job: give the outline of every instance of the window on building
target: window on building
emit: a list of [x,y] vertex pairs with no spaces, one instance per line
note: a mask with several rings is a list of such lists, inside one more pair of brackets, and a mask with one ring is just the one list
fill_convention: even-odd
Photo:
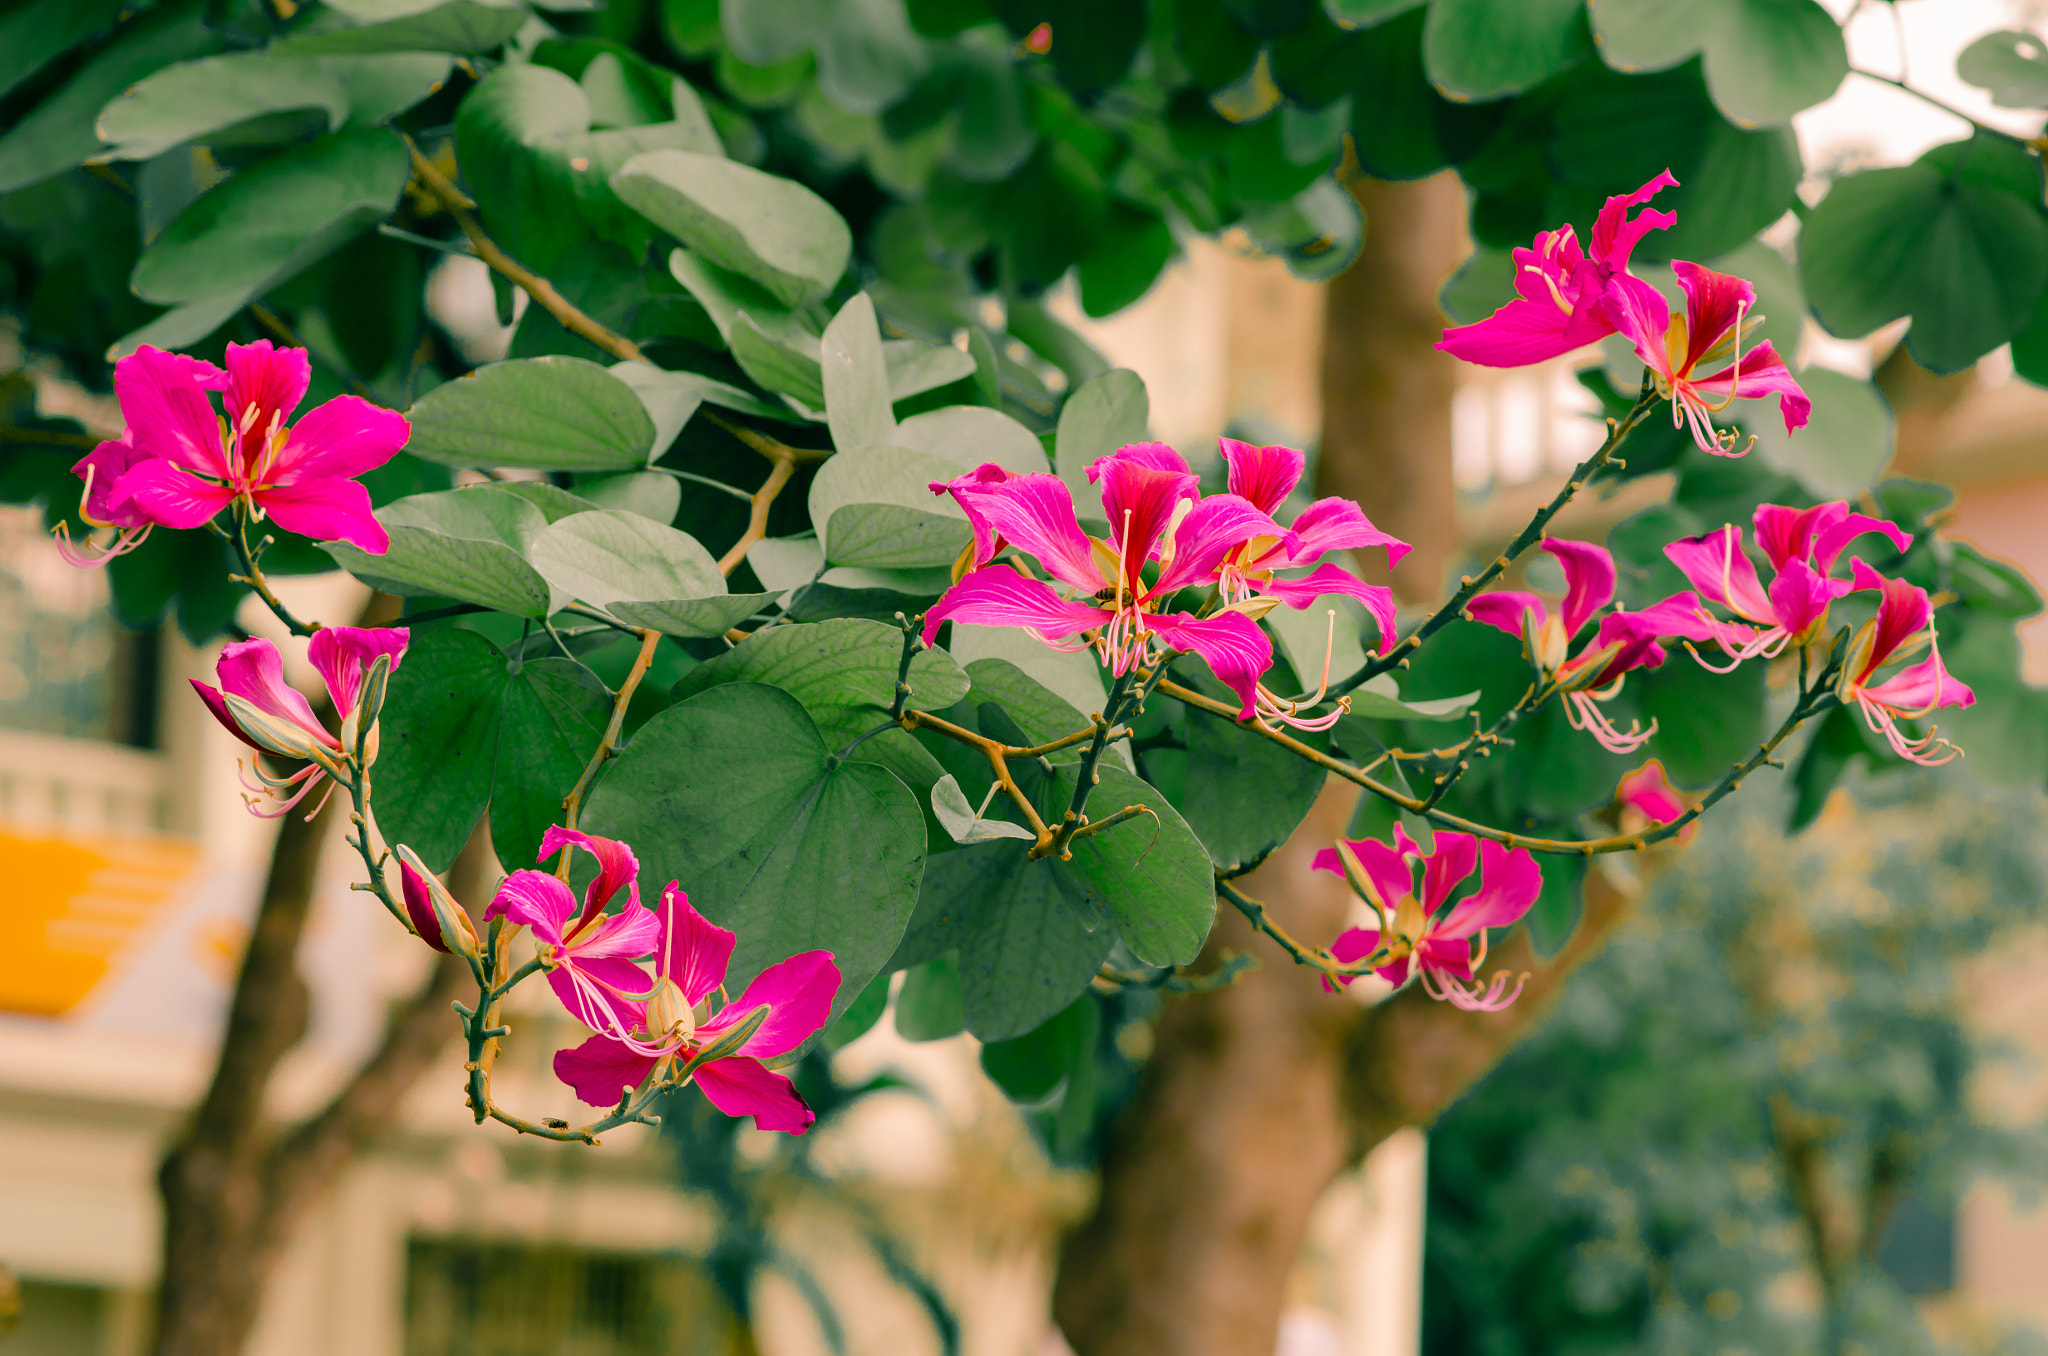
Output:
[[455,1239],[414,1239],[409,1248],[404,1356],[722,1356],[729,1348],[730,1313],[703,1267],[691,1258]]

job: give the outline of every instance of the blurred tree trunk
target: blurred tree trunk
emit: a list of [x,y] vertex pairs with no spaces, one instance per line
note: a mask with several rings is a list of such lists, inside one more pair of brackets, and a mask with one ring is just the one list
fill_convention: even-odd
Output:
[[[250,940],[241,964],[216,1069],[204,1099],[160,1166],[158,1181],[164,1209],[163,1251],[153,1350],[157,1356],[236,1356],[250,1336],[267,1283],[298,1228],[354,1155],[389,1122],[406,1092],[447,1044],[453,1030],[448,1008],[469,971],[456,957],[440,956],[423,988],[396,1008],[379,1049],[316,1115],[295,1128],[280,1130],[266,1118],[265,1100],[278,1066],[307,1031],[310,995],[297,967],[297,952],[310,914],[321,851],[346,797],[338,792],[319,814],[283,816]],[[474,901],[488,885],[489,841],[480,827],[456,861],[450,883],[457,898]],[[333,714],[323,699],[315,711],[326,721]]]
[[[1502,1014],[1468,1014],[1409,990],[1370,1010],[1325,993],[1316,975],[1290,965],[1233,910],[1224,908],[1205,953],[1209,965],[1225,950],[1253,951],[1263,967],[1222,992],[1176,1000],[1163,1012],[1138,1094],[1111,1136],[1096,1212],[1065,1245],[1057,1278],[1054,1314],[1079,1356],[1264,1356],[1274,1350],[1289,1275],[1315,1202],[1341,1170],[1400,1127],[1430,1122],[1524,1035],[1567,973],[1598,946],[1630,902],[1589,876],[1586,919],[1571,943],[1532,979],[1522,1000]],[[1457,378],[1454,361],[1431,347],[1442,330],[1434,291],[1464,253],[1464,194],[1453,175],[1413,184],[1354,183],[1369,220],[1364,255],[1331,285],[1325,330],[1323,451],[1318,490],[1357,499],[1378,525],[1415,545],[1393,582],[1409,601],[1433,600],[1458,546],[1450,465],[1450,404]],[[1338,877],[1308,871],[1313,852],[1343,831],[1357,793],[1333,784],[1289,842],[1242,887],[1265,901],[1277,922],[1301,939],[1328,942],[1346,923],[1350,901]],[[1534,968],[1525,933],[1496,948],[1493,965],[1511,970]]]

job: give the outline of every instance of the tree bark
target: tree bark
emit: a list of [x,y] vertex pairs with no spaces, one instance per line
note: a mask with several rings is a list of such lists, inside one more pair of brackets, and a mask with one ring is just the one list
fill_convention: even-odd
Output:
[[[1056,1319],[1079,1356],[1266,1356],[1274,1350],[1286,1287],[1313,1205],[1340,1171],[1398,1128],[1427,1124],[1524,1036],[1569,971],[1601,944],[1629,902],[1590,875],[1586,916],[1570,944],[1532,978],[1522,1000],[1501,1014],[1467,1014],[1410,989],[1369,1010],[1327,994],[1315,974],[1295,967],[1226,907],[1207,946],[1211,963],[1223,949],[1254,951],[1264,965],[1223,991],[1174,1001],[1161,1017],[1139,1091],[1111,1137],[1096,1211],[1064,1247],[1053,1300]],[[1361,182],[1352,187],[1368,215],[1367,247],[1357,264],[1330,286],[1323,372],[1324,432],[1318,491],[1358,499],[1378,525],[1414,544],[1393,582],[1410,601],[1436,598],[1458,543],[1450,465],[1450,404],[1457,377],[1454,361],[1432,348],[1443,326],[1434,292],[1464,251],[1464,194],[1449,175],[1412,185]],[[1348,788],[1331,788],[1276,856],[1244,884],[1294,936],[1328,942],[1347,921],[1349,896],[1339,877],[1309,872],[1311,854],[1341,833],[1356,797]],[[1500,945],[1489,968],[1534,969],[1525,933]]]
[[[295,958],[310,910],[321,848],[337,811],[332,801],[309,821],[296,813],[284,816],[248,948],[244,954],[214,1077],[193,1119],[160,1167],[159,1186],[164,1208],[163,1252],[153,1349],[157,1356],[232,1356],[243,1348],[257,1318],[264,1287],[298,1226],[354,1155],[391,1117],[404,1093],[447,1044],[453,1029],[448,1007],[469,972],[455,957],[441,957],[424,986],[396,1010],[381,1046],[320,1113],[282,1136],[263,1116],[264,1097],[282,1059],[306,1032],[309,994]],[[480,830],[458,858],[450,883],[458,898],[475,899],[485,886],[489,842]]]

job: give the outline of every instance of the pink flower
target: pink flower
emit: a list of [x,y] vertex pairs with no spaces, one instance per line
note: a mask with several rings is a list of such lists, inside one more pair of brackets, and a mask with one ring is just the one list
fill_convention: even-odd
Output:
[[1537,594],[1502,589],[1475,597],[1465,610],[1471,619],[1522,638],[1532,663],[1563,698],[1571,726],[1587,730],[1604,748],[1619,753],[1633,752],[1655,734],[1657,725],[1620,731],[1598,706],[1618,694],[1627,671],[1661,666],[1668,654],[1657,642],[1661,637],[1709,638],[1714,623],[1704,617],[1693,593],[1677,594],[1639,612],[1618,611],[1603,617],[1593,638],[1574,653],[1570,644],[1592,617],[1612,601],[1617,576],[1611,554],[1597,545],[1545,537],[1540,547],[1557,559],[1565,574],[1568,592],[1554,613]]
[[[176,528],[197,528],[231,505],[241,502],[287,530],[318,539],[347,541],[375,555],[388,550],[388,536],[372,514],[367,491],[352,478],[385,463],[403,447],[410,433],[406,418],[353,396],[336,396],[288,428],[285,421],[304,398],[311,372],[304,349],[274,349],[267,339],[250,345],[228,344],[225,372],[199,360],[145,346],[116,363],[115,389],[128,425],[131,459],[100,508],[104,515],[128,506],[144,522]],[[217,414],[208,393],[223,390],[227,417]]]
[[1901,553],[1911,544],[1911,536],[1892,523],[1851,511],[1846,503],[1837,501],[1802,510],[1775,505],[1760,505],[1753,516],[1757,536],[1776,574],[1767,590],[1744,549],[1742,529],[1730,524],[1712,533],[1672,542],[1664,552],[1706,599],[1727,607],[1738,620],[1726,624],[1701,613],[1711,630],[1710,636],[1731,658],[1730,666],[1755,656],[1774,657],[1790,645],[1803,642],[1822,628],[1830,603],[1851,591],[1852,585],[1830,575],[1848,542],[1868,532],[1882,532]]
[[[277,780],[255,768],[260,784],[249,787],[279,804],[265,810],[256,799],[245,797],[254,813],[273,818],[296,805],[322,773],[339,776],[339,761],[353,754],[364,675],[379,657],[388,656],[395,671],[410,640],[407,629],[328,627],[316,633],[309,644],[308,658],[324,682],[340,719],[341,735],[331,734],[316,718],[305,698],[284,680],[281,657],[273,642],[260,638],[226,644],[217,663],[218,688],[193,679],[191,683],[216,719],[240,740],[255,749],[288,758],[308,760],[308,766]],[[369,759],[376,757],[376,733],[373,728],[364,750]],[[285,791],[296,784],[299,790],[285,798]]]
[[1633,248],[1650,229],[1667,229],[1677,221],[1674,213],[1646,209],[1631,220],[1626,213],[1676,181],[1667,170],[1633,193],[1609,198],[1595,220],[1590,253],[1582,252],[1571,225],[1538,235],[1532,248],[1514,250],[1518,296],[1483,322],[1447,329],[1436,347],[1468,362],[1493,367],[1525,366],[1559,356],[1615,333],[1616,324],[1602,304],[1612,279],[1626,273]]
[[[1387,959],[1373,969],[1397,988],[1414,972],[1427,993],[1467,1011],[1495,1011],[1510,1005],[1519,995],[1526,975],[1507,993],[1508,975],[1496,975],[1490,984],[1478,983],[1475,973],[1484,962],[1488,928],[1509,926],[1524,916],[1542,890],[1541,872],[1531,853],[1461,833],[1437,831],[1433,853],[1426,854],[1397,826],[1393,846],[1370,840],[1344,840],[1317,853],[1312,868],[1344,875],[1379,916],[1381,927],[1348,929],[1331,945],[1331,955],[1347,964],[1366,958],[1384,949]],[[1475,860],[1481,875],[1478,890],[1445,910],[1451,895],[1474,871]],[[1414,867],[1422,866],[1422,885],[1416,889]]]
[[409,848],[402,844],[395,849],[400,867],[402,902],[413,931],[434,950],[447,954],[452,953],[474,959],[480,955],[480,943],[467,911],[426,867]]
[[[1687,802],[1670,780],[1660,762],[1652,759],[1639,768],[1624,775],[1617,784],[1616,801],[1620,814],[1620,828],[1623,833],[1634,833],[1651,826],[1668,824],[1679,818],[1689,808]],[[1676,836],[1683,843],[1692,836],[1697,825],[1687,824]]]
[[[1899,756],[1926,766],[1939,766],[1961,755],[1961,750],[1932,731],[1918,740],[1910,739],[1898,728],[1899,719],[1919,719],[1945,707],[1966,708],[1974,704],[1974,693],[1966,684],[1948,674],[1939,655],[1932,623],[1932,603],[1924,590],[1905,581],[1885,579],[1859,558],[1852,560],[1855,591],[1874,590],[1880,594],[1877,615],[1853,637],[1836,692],[1841,701],[1858,705],[1870,729],[1881,735]],[[1927,658],[1874,683],[1875,671],[1892,660],[1905,658],[1925,647],[1931,650]]]
[[[1747,281],[1680,260],[1672,266],[1687,297],[1686,315],[1673,318],[1662,294],[1649,284],[1623,273],[1611,279],[1601,304],[1617,330],[1625,336],[1654,375],[1659,394],[1673,402],[1673,425],[1688,424],[1699,447],[1715,455],[1740,456],[1749,449],[1735,450],[1736,433],[1716,431],[1711,416],[1725,410],[1736,398],[1757,399],[1776,394],[1788,434],[1806,424],[1811,404],[1783,360],[1767,341],[1744,354],[1740,345],[1760,318],[1747,317],[1756,297]],[[1699,368],[1729,359],[1729,365],[1710,375],[1699,375]]]
[[[1382,655],[1395,641],[1395,606],[1391,588],[1366,584],[1335,564],[1326,564],[1294,578],[1277,578],[1276,571],[1312,565],[1328,551],[1384,547],[1390,569],[1410,550],[1407,544],[1375,527],[1355,501],[1328,496],[1311,504],[1298,515],[1289,529],[1292,538],[1258,538],[1237,548],[1225,559],[1220,576],[1225,603],[1236,603],[1256,595],[1272,596],[1296,609],[1305,609],[1324,594],[1344,594],[1361,600],[1376,620]],[[1228,468],[1228,490],[1270,516],[1276,513],[1300,480],[1306,464],[1303,452],[1283,447],[1258,447],[1225,437],[1219,440]]]
[[740,997],[700,1020],[697,1012],[722,985],[735,943],[735,934],[703,919],[673,881],[661,895],[655,977],[645,1000],[631,1000],[613,1009],[618,1018],[580,1045],[555,1055],[555,1074],[589,1105],[612,1106],[659,1069],[678,1072],[761,1009],[768,1011],[758,1027],[734,1047],[690,1068],[690,1077],[718,1109],[732,1116],[752,1115],[758,1128],[802,1134],[816,1118],[788,1078],[771,1070],[762,1062],[790,1052],[825,1024],[842,978],[829,952],[811,950],[763,969]]
[[[584,848],[598,858],[600,870],[580,906],[568,886],[555,876],[530,868],[514,872],[504,880],[485,914],[485,922],[501,916],[530,928],[551,988],[570,1014],[596,1030],[630,1032],[648,981],[634,960],[653,951],[659,932],[659,921],[640,901],[637,888],[637,862],[624,843],[551,826],[543,836],[540,858],[571,845]],[[624,888],[627,900],[618,913],[606,915],[605,908]]]
[[[1065,483],[1052,474],[996,475],[997,467],[931,488],[954,496],[976,528],[975,562],[982,565],[1006,544],[1034,555],[1049,575],[1075,592],[1071,598],[1004,565],[971,570],[927,613],[924,637],[929,644],[944,621],[1025,628],[1056,649],[1077,651],[1090,643],[1117,676],[1149,660],[1155,638],[1166,650],[1198,653],[1243,702],[1240,719],[1262,708],[1259,679],[1272,662],[1271,644],[1251,617],[1230,608],[1208,617],[1158,612],[1180,589],[1216,580],[1229,553],[1260,537],[1291,541],[1293,535],[1249,502],[1235,495],[1199,496],[1198,480],[1174,450],[1159,444],[1136,444],[1089,465],[1088,476],[1101,487],[1110,538],[1098,540],[1080,530]],[[1160,566],[1149,586],[1142,571],[1154,559]]]
[[59,555],[73,566],[92,568],[139,547],[157,523],[115,488],[127,471],[146,456],[134,446],[131,433],[124,433],[120,439],[104,441],[71,469],[84,480],[79,515],[91,527],[117,529],[114,541],[96,553],[72,544],[68,524],[60,522],[55,530]]

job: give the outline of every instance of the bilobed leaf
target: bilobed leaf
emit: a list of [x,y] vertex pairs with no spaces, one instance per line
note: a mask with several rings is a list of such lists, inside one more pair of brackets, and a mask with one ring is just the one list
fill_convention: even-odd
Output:
[[376,556],[343,542],[321,544],[340,566],[376,588],[402,596],[444,596],[536,620],[549,615],[555,600],[549,583],[524,557],[548,524],[545,514],[524,499],[491,485],[407,497],[382,507],[377,514],[391,538],[388,552]]
[[[1091,791],[1086,811],[1091,820],[1102,820],[1129,806],[1143,805],[1152,812],[1072,843],[1072,860],[1057,866],[1067,886],[1114,921],[1117,933],[1136,958],[1149,965],[1181,965],[1195,960],[1214,920],[1214,880],[1209,854],[1185,821],[1160,792],[1108,758],[1097,764],[1098,783]],[[1055,763],[1046,809],[1063,814],[1075,787],[1079,763]]]
[[[110,100],[152,72],[218,48],[200,4],[188,1],[161,5],[126,25],[111,44],[87,62],[63,86],[30,109],[0,137],[0,192],[10,192],[70,168],[105,149],[96,129],[98,115]],[[69,10],[69,5],[41,5],[22,8],[21,15]]]
[[736,314],[744,310],[757,318],[757,324],[766,318],[788,313],[789,309],[767,290],[743,275],[722,267],[700,254],[679,248],[670,252],[669,265],[671,274],[705,310],[723,338],[730,342],[730,332]]
[[1187,773],[1180,810],[1216,865],[1230,867],[1246,864],[1285,840],[1307,814],[1328,775],[1320,768],[1243,725],[1196,709],[1186,708]]
[[2036,34],[2021,30],[2003,30],[1988,33],[1972,42],[1956,58],[1956,73],[1961,80],[1989,91],[1996,105],[2027,109],[2048,107],[2048,45]]
[[955,461],[963,470],[991,461],[1016,474],[1043,473],[1050,469],[1042,442],[1020,423],[995,409],[976,405],[958,405],[928,411],[905,420],[893,431],[892,445]]
[[634,389],[599,365],[577,358],[549,356],[491,364],[428,392],[409,411],[413,431],[406,450],[423,459],[463,467],[519,467],[550,470],[601,470],[639,468],[648,463],[655,436],[655,425]]
[[1611,69],[1631,74],[1665,70],[1699,53],[1709,40],[1725,10],[1719,0],[1673,6],[1653,0],[1588,0],[1588,16],[1599,54]]
[[202,139],[228,142],[291,140],[308,130],[333,131],[349,116],[349,99],[341,83],[315,60],[247,52],[199,59],[165,68],[134,85],[109,103],[98,118],[97,132],[110,146],[106,154],[115,159],[148,159],[184,142]]
[[631,842],[649,879],[684,881],[696,908],[739,935],[728,986],[742,986],[768,964],[810,949],[830,950],[843,977],[832,1015],[844,1012],[896,949],[917,899],[924,863],[924,821],[915,796],[888,770],[862,761],[834,765],[810,717],[791,694],[759,683],[726,683],[670,707],[643,725],[592,794],[583,818],[586,829]]
[[1086,481],[1086,465],[1128,444],[1146,440],[1150,403],[1141,377],[1127,369],[1115,369],[1084,384],[1071,394],[1062,407],[1054,445],[1057,471],[1073,495],[1082,515],[1099,517],[1099,493]]
[[1092,244],[1079,260],[1078,275],[1083,312],[1093,318],[1107,317],[1138,301],[1150,288],[1174,256],[1177,248],[1173,230],[1160,214],[1122,202],[1112,203]]
[[2048,279],[2048,219],[2042,215],[2041,165],[2018,144],[1987,135],[1935,148],[1912,165],[1873,170],[1840,178],[1802,226],[1799,249],[1802,279],[1815,316],[1833,335],[1859,337],[1902,315],[1913,317],[1905,342],[1916,360],[1939,373],[1959,370],[2028,327]]
[[827,560],[834,564],[902,568],[949,564],[972,537],[965,517],[949,497],[933,495],[929,484],[954,478],[964,469],[957,462],[899,448],[885,447],[840,452],[823,464],[813,482],[809,502],[812,521],[818,527]]
[[491,795],[508,661],[496,645],[475,631],[453,628],[416,636],[391,676],[379,728],[380,753],[372,769],[372,804],[379,828],[389,843],[409,845],[431,869],[445,870],[463,845]]
[[1036,841],[1036,835],[1027,827],[1005,820],[980,818],[953,776],[947,773],[934,785],[930,799],[935,815],[954,842],[965,845],[982,843],[1008,838]]
[[750,278],[790,307],[822,298],[844,273],[851,249],[851,233],[833,207],[801,185],[716,156],[662,149],[635,157],[618,170],[611,183],[620,197],[654,223],[718,265]]
[[533,565],[558,588],[588,604],[604,608],[616,602],[644,602],[709,598],[725,594],[725,579],[707,550],[691,535],[628,511],[607,510],[570,515],[552,524],[533,541],[528,554]]
[[289,35],[272,43],[271,52],[288,56],[398,52],[441,52],[469,54],[486,52],[509,40],[526,22],[530,13],[519,3],[478,0],[330,0],[326,7],[352,21],[346,26],[329,26]]
[[544,830],[562,820],[563,802],[604,733],[611,698],[586,668],[567,659],[553,657],[519,663],[506,677],[494,775],[489,808],[493,850],[508,870],[535,864]]
[[1547,80],[1593,52],[1581,0],[1433,0],[1422,32],[1425,67],[1438,90],[1457,101],[1486,101],[1521,92]]
[[1891,457],[1893,446],[1893,419],[1884,397],[1868,382],[1823,368],[1811,367],[1799,373],[1799,382],[1813,403],[1809,422],[1795,434],[1787,434],[1775,402],[1767,402],[1744,417],[1757,439],[1757,453],[1770,468],[1791,475],[1822,500],[1852,497],[1871,485]]
[[862,291],[848,300],[828,326],[821,340],[821,372],[826,415],[834,446],[841,452],[890,444],[896,425],[892,410],[888,375],[877,321],[871,299]]
[[1064,893],[1051,863],[1027,861],[1022,843],[998,843],[942,854],[929,862],[912,929],[919,934],[920,949],[934,955],[955,954],[965,1028],[984,1041],[1003,1041],[1032,1030],[1070,1005],[1086,988],[1112,947],[1116,934],[1108,927],[1093,927]]
[[130,284],[140,297],[167,304],[188,303],[238,290],[246,299],[316,262],[391,213],[407,177],[407,152],[391,133],[373,129],[348,129],[280,155],[213,188],[187,208],[137,262]]

